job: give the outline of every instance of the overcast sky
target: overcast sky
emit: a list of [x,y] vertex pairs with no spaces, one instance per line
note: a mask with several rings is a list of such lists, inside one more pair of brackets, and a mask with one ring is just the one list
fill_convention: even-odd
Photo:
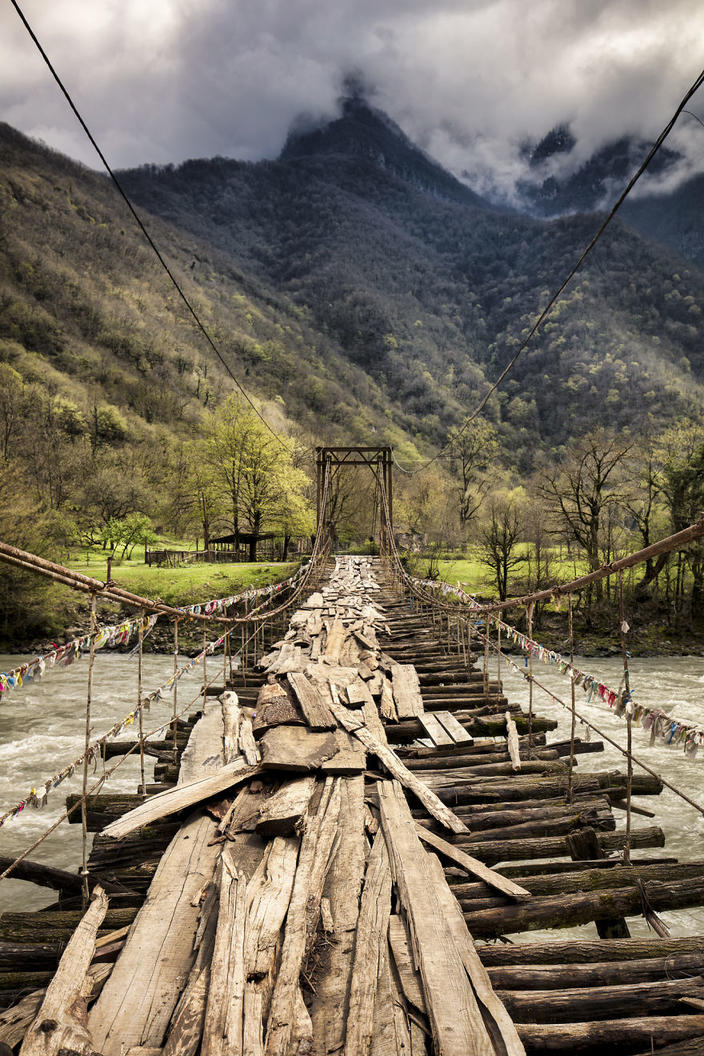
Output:
[[[110,161],[117,167],[218,154],[248,160],[277,156],[292,120],[302,112],[322,117],[334,115],[343,79],[354,70],[374,89],[373,104],[387,111],[415,141],[456,173],[469,172],[480,191],[492,179],[506,184],[520,174],[519,145],[527,137],[538,139],[559,122],[569,122],[578,142],[577,159],[625,131],[652,140],[704,65],[704,21],[700,0],[23,0],[24,11]],[[8,0],[0,0],[0,119],[92,166],[98,162]],[[704,127],[685,115],[671,143],[687,154],[686,170],[704,171]],[[704,89],[690,107],[704,119]]]

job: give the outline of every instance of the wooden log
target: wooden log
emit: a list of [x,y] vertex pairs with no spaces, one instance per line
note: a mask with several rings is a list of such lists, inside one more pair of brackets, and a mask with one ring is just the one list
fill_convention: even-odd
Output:
[[[488,840],[481,842],[474,842],[471,837],[459,835],[454,842],[472,855],[489,864],[505,861],[511,861],[565,856],[568,852],[567,837],[563,836]],[[661,828],[655,826],[631,831],[631,847],[635,848],[660,847],[664,846],[664,834]],[[600,832],[597,837],[603,850],[619,850],[625,845],[625,833]]]
[[382,782],[379,788],[382,825],[387,842],[393,874],[412,934],[412,946],[417,958],[436,1051],[441,1056],[493,1056],[494,1051],[462,959],[437,897],[436,884],[429,866],[429,857],[423,850],[415,831],[415,827],[400,786],[393,782]]
[[262,804],[256,824],[257,830],[267,835],[286,835],[294,833],[307,809],[316,781],[312,775],[287,782]]
[[391,907],[391,869],[384,835],[380,830],[375,838],[367,868],[358,921],[349,997],[344,1056],[367,1056],[370,1050],[374,1031],[374,1006],[380,969],[387,946],[389,918]]
[[55,1056],[62,1050],[93,1056],[94,1051],[93,1043],[87,1028],[87,1003],[82,994],[98,931],[106,915],[108,904],[107,895],[98,886],[93,893],[93,899],[66,947],[55,975],[48,988],[36,1018],[27,1031],[21,1049],[21,1056]]
[[[607,798],[586,795],[575,797],[571,809],[563,798],[558,799],[534,801],[521,801],[505,804],[491,804],[460,805],[455,808],[455,812],[462,818],[471,818],[473,835],[489,830],[502,830],[534,822],[537,817],[546,821],[567,817],[591,817],[594,813],[605,814],[609,809],[609,802]],[[421,809],[414,810],[414,816],[421,818]]]
[[[82,910],[44,910],[40,913],[28,912],[17,913],[9,912],[0,916],[0,939],[12,942],[45,944],[67,942],[82,918]],[[138,911],[132,907],[108,909],[102,926],[105,931],[113,930],[132,922]]]
[[[82,878],[76,873],[72,873],[62,869],[25,859],[12,868],[12,878],[16,880],[23,880],[56,890],[80,894],[83,886]],[[12,857],[0,856],[0,871],[6,870],[16,860]]]
[[[608,857],[599,842],[595,829],[590,825],[568,834],[566,838],[568,851],[574,860],[590,860]],[[630,932],[624,917],[608,917],[595,921],[599,937],[606,939],[630,937]]]
[[[618,864],[608,869],[585,869],[553,875],[534,875],[528,872],[531,866],[525,866],[526,873],[520,876],[520,884],[533,895],[540,896],[559,894],[565,895],[577,892],[626,886],[639,880],[683,880],[689,878],[704,879],[704,862],[675,865],[652,865],[641,866],[636,863],[629,866]],[[491,899],[496,893],[487,883],[452,883],[453,892],[461,902]]]
[[[553,927],[570,927],[609,917],[640,914],[642,909],[642,893],[638,886],[562,896],[533,897],[530,901],[508,906],[465,913],[465,919],[472,934],[483,937]],[[644,889],[649,902],[655,910],[677,909],[700,904],[704,899],[704,881],[686,880],[681,882],[667,883],[652,881],[644,883]],[[627,941],[614,939],[609,942]]]
[[234,691],[229,690],[222,693],[219,697],[221,708],[223,728],[223,762],[228,763],[235,759],[239,752],[239,728],[242,711],[240,707],[238,694]]
[[516,1022],[544,1023],[561,1022],[577,1022],[603,1018],[618,1018],[625,1010],[630,1015],[661,1015],[680,1012],[682,997],[701,997],[704,992],[704,980],[700,975],[691,978],[615,985],[529,991],[525,993],[505,990],[499,991],[498,996]]
[[648,1046],[656,1038],[659,1048],[670,1042],[685,1040],[704,1034],[704,1014],[695,1015],[657,1016],[638,1018],[626,1018],[596,1022],[553,1024],[519,1024],[518,1030],[519,1035],[529,1051],[550,1052],[572,1051],[601,1053],[608,1052],[612,1046],[621,1046],[626,1041],[630,1046],[639,1045]]
[[106,827],[105,834],[119,840],[134,830],[173,814],[192,807],[205,800],[234,787],[258,772],[258,767],[247,766],[243,759],[239,758],[232,762],[220,767],[214,774],[187,782],[151,798]]
[[567,981],[574,987],[591,987],[648,982],[694,975],[701,975],[704,968],[704,948],[699,953],[592,964],[522,965],[510,965],[503,967],[490,967],[488,971],[493,985],[500,989],[525,991],[534,990],[562,989]]
[[32,970],[55,969],[60,957],[62,947],[61,943],[45,944],[21,943],[6,941],[0,941],[0,969],[4,970],[16,967],[19,962],[25,970]]
[[478,877],[494,890],[499,891],[511,899],[520,900],[530,898],[530,892],[513,881],[504,877],[499,873],[489,868],[484,864],[416,823],[417,834],[423,842],[427,844],[470,874]]
[[595,964],[625,960],[651,959],[655,957],[671,957],[683,954],[700,954],[702,946],[701,936],[677,938],[656,938],[612,940],[561,940],[503,945],[484,945],[477,948],[486,967],[512,965],[555,964]]
[[[560,815],[540,821],[536,820],[528,821],[512,826],[500,826],[473,832],[472,839],[474,843],[508,839],[518,839],[532,837],[567,836],[580,826],[596,826],[600,832],[615,830],[615,820],[609,811],[586,810],[569,814]],[[427,822],[426,827],[433,828],[434,823]],[[458,813],[459,817],[472,816]]]
[[288,681],[298,702],[309,727],[314,730],[330,730],[336,728],[337,723],[319,689],[303,674],[299,672],[289,672],[287,676]]

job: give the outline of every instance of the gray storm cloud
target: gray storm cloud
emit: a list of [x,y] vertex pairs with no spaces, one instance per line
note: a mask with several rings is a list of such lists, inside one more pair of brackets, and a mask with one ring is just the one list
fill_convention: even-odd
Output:
[[[577,164],[606,142],[626,133],[650,140],[656,135],[704,63],[704,23],[696,0],[542,0],[373,0],[191,0],[68,0],[60,4],[26,0],[24,10],[110,160],[118,167],[219,154],[249,160],[276,156],[294,119],[303,112],[321,120],[334,115],[344,75],[354,69],[374,88],[374,104],[388,112],[413,139],[455,173],[467,173],[478,190],[511,186],[524,170],[519,148],[526,139],[538,140],[553,126],[568,122],[578,142],[568,164]],[[0,114],[5,121],[94,166],[97,162],[9,3],[0,11]],[[679,126],[672,144],[683,153],[682,172],[700,171],[704,162],[704,129],[692,120]],[[691,106],[704,118],[704,95]]]

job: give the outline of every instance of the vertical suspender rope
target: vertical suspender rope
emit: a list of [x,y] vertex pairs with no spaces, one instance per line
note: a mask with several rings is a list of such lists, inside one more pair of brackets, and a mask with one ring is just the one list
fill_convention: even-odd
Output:
[[485,616],[484,623],[484,651],[483,674],[484,695],[488,698],[489,694],[489,640],[490,629],[488,616]]
[[207,647],[207,639],[206,626],[204,623],[203,628],[202,643],[203,641],[203,686],[202,690],[203,698],[203,711],[205,714],[207,698],[207,655],[206,651]]
[[573,799],[573,777],[575,753],[575,739],[576,717],[575,710],[576,706],[575,693],[574,658],[573,613],[573,605],[572,594],[568,594],[568,616],[570,647],[570,672],[571,694],[571,716],[569,770],[568,777],[568,801],[571,805]]
[[[529,689],[528,735],[528,741],[529,755],[533,756],[533,702],[534,696],[533,673],[533,653],[531,648],[528,652],[528,667],[529,673],[528,677]],[[533,634],[533,623],[534,605],[531,601],[527,606],[526,611],[528,638],[532,642]]]
[[631,835],[631,807],[633,770],[632,747],[632,723],[633,707],[631,701],[629,664],[626,643],[626,635],[629,629],[625,616],[623,589],[623,570],[619,570],[619,613],[620,635],[624,673],[624,686],[622,699],[625,703],[625,707],[627,726],[627,778],[626,801],[626,839],[623,852],[623,859],[625,863],[630,864]]
[[177,677],[179,658],[179,618],[175,618],[174,622],[173,645],[173,671],[174,675],[173,694],[172,728],[173,738],[173,761],[175,766],[178,760],[178,751],[177,734],[178,722],[177,718],[178,704],[178,681]]
[[145,763],[143,717],[142,698],[143,660],[143,641],[144,619],[144,610],[140,615],[140,620],[138,632],[138,660],[137,683],[137,696],[138,710],[140,769],[141,781],[140,786],[140,793],[146,796]]
[[497,695],[501,696],[501,677],[502,673],[501,664],[501,623],[500,619],[497,619],[497,684]]
[[95,652],[95,637],[97,628],[96,613],[96,596],[93,592],[91,596],[91,637],[86,699],[85,732],[84,752],[82,782],[81,819],[82,825],[82,865],[81,874],[83,882],[82,894],[84,907],[88,905],[89,899],[88,866],[88,836],[87,813],[88,775],[91,724],[92,687]]

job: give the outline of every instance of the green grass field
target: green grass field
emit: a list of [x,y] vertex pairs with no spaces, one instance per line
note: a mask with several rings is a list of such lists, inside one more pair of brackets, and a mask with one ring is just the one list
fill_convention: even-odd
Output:
[[[143,560],[126,560],[119,564],[113,564],[112,577],[120,586],[143,597],[158,598],[171,605],[191,604],[238,593],[252,586],[258,587],[285,579],[295,571],[298,562],[277,562],[198,564],[181,565],[174,568],[146,566]],[[86,562],[86,553],[83,551],[68,563],[73,570],[104,580],[106,575],[106,558],[99,552],[90,553]]]

